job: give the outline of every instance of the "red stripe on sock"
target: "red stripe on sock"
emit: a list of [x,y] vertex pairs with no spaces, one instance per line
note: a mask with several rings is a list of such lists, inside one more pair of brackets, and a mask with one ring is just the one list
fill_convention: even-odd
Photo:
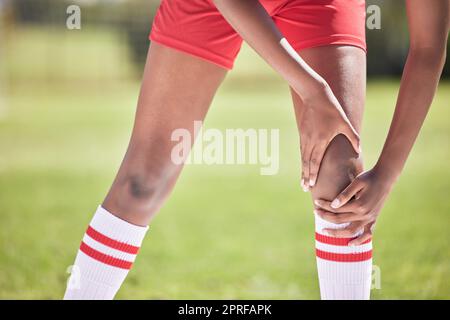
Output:
[[110,238],[99,232],[90,226],[89,226],[86,232],[87,235],[93,239],[109,247],[128,253],[133,254],[137,254],[139,250],[139,247],[127,244]]
[[372,250],[364,252],[358,253],[342,254],[344,253],[334,253],[322,251],[318,249],[316,249],[316,256],[322,259],[331,261],[344,262],[358,262],[368,260],[372,258]]
[[129,270],[131,267],[133,263],[128,261],[116,258],[113,257],[102,253],[94,249],[83,242],[82,242],[80,246],[80,251],[81,251],[90,257],[98,261],[111,266],[115,267]]
[[[315,235],[315,239],[320,242],[323,243],[332,245],[343,246],[348,246],[348,244],[351,240],[355,239],[355,237],[351,238],[340,238],[327,236],[316,232]],[[371,238],[361,243],[364,244],[371,242]]]

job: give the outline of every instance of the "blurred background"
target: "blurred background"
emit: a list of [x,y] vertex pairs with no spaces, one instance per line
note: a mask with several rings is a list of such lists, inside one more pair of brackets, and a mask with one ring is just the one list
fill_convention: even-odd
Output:
[[[0,0],[0,299],[60,299],[64,293],[67,266],[71,265],[86,225],[107,191],[123,156],[130,134],[152,19],[160,1],[148,0],[12,0]],[[259,176],[259,167],[250,165],[222,166],[191,165],[186,167],[172,196],[154,220],[136,264],[118,295],[122,299],[220,299],[224,298],[269,299],[319,299],[314,251],[312,206],[308,196],[301,191],[299,183],[299,151],[296,127],[287,85],[244,44],[234,68],[217,94],[205,124],[206,128],[280,128],[280,174],[272,176]],[[450,71],[447,63],[433,107],[402,176],[389,199],[380,217],[374,241],[374,264],[381,269],[381,289],[372,290],[374,299],[450,299],[450,207],[448,198],[450,189],[449,139],[450,135]],[[381,30],[367,30],[369,75],[365,121],[362,135],[367,169],[373,165],[381,149],[391,118],[408,44],[404,1],[371,0],[366,2],[381,7]],[[66,29],[67,7],[75,3],[81,7],[81,30]]]

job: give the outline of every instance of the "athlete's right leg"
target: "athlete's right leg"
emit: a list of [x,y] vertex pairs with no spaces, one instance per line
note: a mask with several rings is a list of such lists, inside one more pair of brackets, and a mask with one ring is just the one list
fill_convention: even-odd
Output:
[[175,129],[182,128],[189,130],[193,138],[193,125],[195,120],[203,120],[215,93],[226,73],[225,69],[204,60],[183,53],[158,44],[152,43],[150,48],[136,114],[135,124],[129,146],[116,178],[103,204],[104,208],[126,221],[138,225],[147,225],[151,218],[156,212],[172,188],[183,166],[174,163],[171,158],[172,147],[178,142],[171,141],[171,134]]
[[171,135],[174,130],[180,128],[187,129],[194,136],[194,120],[203,120],[215,93],[226,73],[226,69],[201,59],[152,42],[148,54],[134,126],[128,149],[115,180],[106,198],[95,214],[84,237],[77,255],[64,299],[112,299],[127,275],[147,230],[147,225],[171,190],[183,166],[175,163],[171,160],[171,152],[175,142],[171,140]]

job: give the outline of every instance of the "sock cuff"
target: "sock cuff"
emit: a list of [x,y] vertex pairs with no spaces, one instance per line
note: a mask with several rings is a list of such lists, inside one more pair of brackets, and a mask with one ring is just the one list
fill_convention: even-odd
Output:
[[[336,224],[325,220],[315,213],[314,212],[315,220],[315,229],[316,233],[323,234],[323,229],[343,229],[349,226],[350,224],[351,223],[346,223]],[[351,239],[352,238],[357,237],[362,234],[362,230],[352,235]]]
[[324,228],[335,229],[342,229],[347,227],[350,223],[344,223],[338,224],[327,221],[321,218],[318,214],[314,213],[315,219],[315,229],[317,233],[322,233],[322,231]]
[[317,268],[318,271],[321,299],[337,299],[341,300],[369,299],[370,295],[372,264],[372,243],[370,239],[358,246],[348,246],[349,242],[360,233],[355,234],[351,237],[341,238],[330,236],[323,233],[323,229],[327,228],[332,229],[340,229],[348,227],[349,223],[337,224],[327,221],[315,214],[315,241]]
[[138,247],[140,247],[147,231],[149,227],[137,226],[119,218],[105,209],[100,205],[97,209],[91,222],[88,229],[91,233],[99,233],[99,236],[104,236],[112,239],[116,241]]
[[372,244],[371,239],[369,239],[359,246],[349,247],[348,243],[356,237],[360,235],[360,231],[351,237],[339,238],[326,235],[321,231],[325,228],[336,229],[342,229],[349,225],[348,223],[342,224],[336,224],[326,221],[316,214],[315,215],[315,229],[316,227],[315,237],[316,257],[319,259],[336,262],[360,262],[372,259]]
[[127,275],[132,266],[149,226],[138,226],[121,219],[108,211],[99,205],[87,229],[82,241],[72,269],[66,292],[64,299],[112,299]]

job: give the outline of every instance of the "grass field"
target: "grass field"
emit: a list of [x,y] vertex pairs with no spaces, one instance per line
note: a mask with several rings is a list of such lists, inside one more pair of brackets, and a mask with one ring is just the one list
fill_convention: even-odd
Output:
[[[280,174],[273,176],[260,176],[258,166],[205,166],[193,165],[186,167],[172,196],[153,222],[135,266],[118,295],[119,299],[199,299],[229,298],[314,299],[319,297],[315,268],[312,207],[308,195],[301,191],[299,183],[299,156],[297,134],[289,94],[284,83],[266,68],[245,48],[234,70],[219,91],[206,122],[206,127],[229,128],[280,128]],[[67,276],[66,269],[73,261],[80,239],[96,207],[102,200],[117,170],[128,141],[139,85],[137,81],[103,84],[71,79],[67,82],[26,81],[28,69],[20,68],[24,76],[10,85],[1,98],[4,103],[0,115],[0,299],[58,299],[62,297]],[[380,217],[374,241],[374,263],[381,268],[382,288],[373,292],[374,299],[450,299],[450,207],[448,198],[450,187],[449,141],[450,135],[450,83],[442,83],[428,119],[403,174]],[[367,166],[373,164],[381,148],[394,106],[398,84],[398,80],[381,80],[369,82],[363,137]],[[30,37],[36,41],[49,34],[25,32],[15,43],[23,47]],[[115,38],[104,37],[96,44],[99,52],[116,47]],[[93,65],[80,58],[76,67],[91,70]],[[18,67],[23,56],[9,57]],[[78,40],[77,47],[89,43]]]

